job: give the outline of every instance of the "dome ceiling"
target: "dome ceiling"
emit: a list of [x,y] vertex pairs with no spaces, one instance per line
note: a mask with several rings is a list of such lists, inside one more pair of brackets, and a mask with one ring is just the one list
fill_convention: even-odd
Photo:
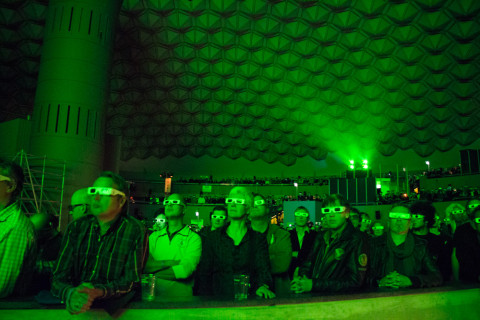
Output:
[[[292,165],[300,157],[309,156],[320,161],[330,153],[346,159],[356,154],[377,152],[385,156],[393,155],[397,150],[413,149],[420,157],[470,144],[479,138],[480,102],[480,0],[427,0],[395,1],[373,0],[274,1],[246,0],[177,1],[167,0],[124,0],[117,31],[111,80],[111,95],[107,115],[107,133],[122,136],[122,159],[175,156],[201,156],[258,159]],[[0,98],[7,110],[2,121],[31,113],[39,64],[47,1],[10,1],[0,3]]]

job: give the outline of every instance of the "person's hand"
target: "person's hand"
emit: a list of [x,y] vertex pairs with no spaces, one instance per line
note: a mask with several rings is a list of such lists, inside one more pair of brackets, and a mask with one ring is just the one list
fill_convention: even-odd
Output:
[[291,290],[295,292],[296,293],[310,292],[312,289],[313,283],[312,279],[307,278],[304,274],[304,276],[295,278],[291,283]]
[[260,286],[256,291],[256,295],[262,297],[263,297],[266,299],[271,299],[276,297],[275,293],[270,290],[264,285],[262,286]]
[[412,285],[410,278],[395,271],[393,271],[379,281],[379,287],[388,287],[398,289],[396,288],[404,287],[408,287]]
[[88,283],[82,283],[81,285],[73,289],[74,290],[71,295],[68,303],[67,304],[67,310],[71,312],[69,313],[76,314],[85,312],[89,310],[94,300],[104,295],[104,291],[101,289],[96,289],[92,284]]

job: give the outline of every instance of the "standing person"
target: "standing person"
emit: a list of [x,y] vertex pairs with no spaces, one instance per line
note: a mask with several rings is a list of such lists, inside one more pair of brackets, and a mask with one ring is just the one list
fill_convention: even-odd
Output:
[[132,291],[135,282],[139,282],[143,259],[144,227],[138,220],[126,214],[126,200],[127,184],[122,177],[112,172],[107,171],[102,173],[88,190],[90,198],[90,214],[77,219],[69,224],[63,238],[59,256],[56,267],[53,273],[52,294],[65,302],[67,310],[73,314],[83,313],[89,310],[93,303],[118,298]]
[[288,272],[292,257],[292,247],[289,232],[275,225],[270,223],[271,217],[269,208],[265,198],[261,195],[255,193],[254,198],[254,205],[249,216],[252,229],[266,236],[270,261],[270,270],[273,280],[273,286],[272,290],[278,295],[290,294],[289,286],[290,280]]
[[368,248],[365,234],[355,229],[349,220],[350,206],[341,194],[332,194],[326,198],[322,204],[322,211],[328,224],[328,230],[318,234],[315,240],[314,247],[306,261],[299,269],[299,277],[293,280],[291,288],[295,293],[310,292],[334,292],[349,291],[359,289],[363,286],[364,282],[367,265],[367,256]]
[[185,214],[186,205],[183,197],[178,194],[172,194],[164,201],[167,224],[165,228],[151,234],[149,238],[149,256],[145,268],[144,273],[154,273],[156,278],[155,293],[161,297],[183,296],[182,297],[192,296],[193,280],[193,273],[196,269],[200,259],[202,247],[200,236],[183,223],[183,219]]
[[0,270],[0,298],[6,297],[12,294],[25,294],[30,283],[30,279],[35,266],[36,254],[36,248],[35,233],[33,225],[27,216],[23,213],[17,200],[23,188],[24,177],[22,168],[13,163],[2,160],[0,160]]
[[274,298],[275,294],[269,289],[272,285],[272,280],[270,272],[268,254],[268,246],[265,236],[247,227],[246,221],[253,205],[253,194],[244,187],[234,187],[230,192],[226,202],[230,223],[223,227],[212,232],[206,237],[203,247],[201,260],[197,270],[198,274],[198,295],[211,295],[227,297],[234,297],[234,275],[249,275],[251,285],[250,290],[258,296],[266,298]]
[[301,206],[296,208],[294,212],[295,220],[295,228],[289,231],[292,245],[292,261],[289,270],[289,274],[292,280],[298,273],[298,267],[302,265],[305,261],[313,247],[313,246],[317,233],[316,231],[312,230],[308,227],[309,217],[309,212],[307,208]]
[[368,282],[372,286],[397,288],[402,287],[425,287],[438,286],[442,284],[442,276],[438,268],[432,259],[428,251],[426,241],[415,236],[409,232],[412,216],[409,207],[402,205],[394,205],[389,214],[389,232],[380,237],[374,238],[373,249],[371,256],[371,265]]

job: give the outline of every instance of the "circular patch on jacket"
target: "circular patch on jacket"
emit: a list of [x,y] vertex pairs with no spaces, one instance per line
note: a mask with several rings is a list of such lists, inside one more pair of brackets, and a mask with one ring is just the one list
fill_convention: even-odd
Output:
[[367,266],[368,260],[367,255],[364,253],[359,256],[358,261],[360,265],[360,266],[364,267]]

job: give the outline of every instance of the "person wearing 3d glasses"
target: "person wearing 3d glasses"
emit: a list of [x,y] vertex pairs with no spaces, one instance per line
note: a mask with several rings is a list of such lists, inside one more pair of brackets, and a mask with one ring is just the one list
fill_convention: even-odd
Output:
[[198,233],[202,238],[203,239],[211,232],[215,230],[223,227],[227,222],[228,215],[226,206],[220,205],[216,205],[210,213],[210,220],[211,224],[212,225],[203,227]]
[[308,227],[309,216],[309,212],[307,208],[301,206],[296,208],[294,212],[295,222],[295,228],[289,231],[292,245],[292,260],[290,265],[289,274],[292,279],[297,276],[298,272],[298,267],[304,263],[309,254],[312,249],[317,233],[316,231],[312,230]]
[[267,240],[270,262],[270,270],[273,280],[273,286],[272,290],[279,296],[283,295],[290,294],[289,286],[290,280],[288,272],[292,257],[292,247],[289,232],[272,223],[271,225],[271,212],[265,198],[259,194],[254,194],[254,205],[250,213],[249,218],[253,230],[265,235]]
[[415,236],[409,231],[411,224],[412,215],[408,206],[402,204],[398,205],[394,205],[389,213],[389,231],[382,236],[373,239],[371,257],[371,262],[367,281],[371,287],[386,287],[390,288],[419,287],[427,287],[438,286],[442,284],[442,276],[438,268],[428,252],[426,241],[420,238]]
[[355,290],[359,289],[363,286],[368,262],[368,249],[366,235],[355,229],[349,220],[350,205],[341,194],[331,194],[323,201],[322,208],[322,213],[327,221],[329,227],[325,231],[318,234],[315,240],[314,246],[309,256],[303,265],[299,267],[298,277],[293,280],[291,286],[292,291],[297,293],[308,292],[342,292]]
[[144,226],[137,220],[126,214],[126,199],[127,185],[124,179],[115,173],[106,171],[101,174],[87,190],[90,200],[90,214],[79,218],[69,224],[63,237],[56,266],[53,272],[52,294],[65,302],[67,310],[73,314],[83,313],[89,310],[93,304],[107,308],[123,301],[120,297],[131,292],[134,284],[140,282],[140,275],[143,265],[143,245],[145,238]]
[[163,201],[165,208],[165,214],[167,221],[167,226],[163,229],[152,233],[149,238],[149,256],[145,268],[144,273],[154,273],[156,278],[155,291],[156,296],[165,297],[187,297],[193,295],[193,274],[196,269],[199,262],[202,251],[202,242],[200,236],[182,222],[185,214],[186,205],[182,196],[178,194],[172,194]]
[[266,237],[248,227],[246,222],[254,203],[252,193],[244,187],[234,187],[230,192],[226,202],[230,223],[208,234],[203,245],[202,257],[197,270],[197,291],[199,295],[229,297],[234,297],[234,275],[249,275],[250,291],[258,296],[266,298],[274,298],[275,294],[270,289],[272,282],[270,271],[268,248]]
[[462,282],[477,283],[480,281],[480,271],[479,267],[480,263],[480,199],[472,199],[467,202],[467,207],[466,211],[470,221],[468,223],[458,227],[454,235],[453,243],[454,249],[452,255],[452,266],[454,278],[456,280],[461,280]]

